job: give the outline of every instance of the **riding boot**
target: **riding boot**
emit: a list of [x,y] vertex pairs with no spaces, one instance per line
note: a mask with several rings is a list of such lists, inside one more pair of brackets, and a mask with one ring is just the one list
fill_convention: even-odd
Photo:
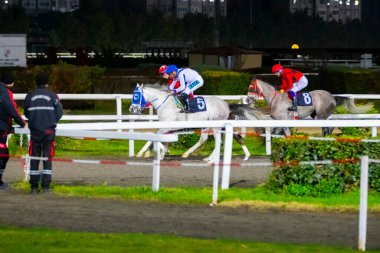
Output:
[[190,105],[189,107],[190,100],[189,95],[185,93],[182,93],[181,97],[181,101],[182,101],[184,106],[183,108],[183,112],[188,113],[190,113]]
[[292,101],[292,105],[287,109],[290,111],[297,111],[297,97],[295,97],[297,96],[293,97]]

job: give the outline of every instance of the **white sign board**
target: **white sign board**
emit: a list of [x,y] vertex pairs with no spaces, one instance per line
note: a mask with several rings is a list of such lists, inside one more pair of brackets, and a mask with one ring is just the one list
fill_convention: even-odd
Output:
[[26,49],[26,34],[0,34],[0,67],[12,67],[16,66],[25,67],[27,66],[26,59],[27,54]]

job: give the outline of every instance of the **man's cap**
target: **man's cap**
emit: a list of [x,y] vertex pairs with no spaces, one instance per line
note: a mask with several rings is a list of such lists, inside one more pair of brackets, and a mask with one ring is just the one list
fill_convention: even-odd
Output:
[[12,74],[10,73],[3,73],[1,77],[1,82],[8,85],[9,84],[15,83],[14,82],[14,78]]
[[36,77],[36,82],[37,86],[43,86],[47,85],[49,81],[49,77],[48,74],[44,73],[38,73]]

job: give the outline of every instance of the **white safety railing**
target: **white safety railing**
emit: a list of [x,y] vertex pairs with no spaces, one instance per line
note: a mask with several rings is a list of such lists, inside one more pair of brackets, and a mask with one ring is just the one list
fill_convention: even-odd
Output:
[[[271,149],[270,139],[271,137],[268,130],[269,128],[286,127],[300,127],[304,128],[327,127],[373,127],[375,128],[380,127],[380,120],[306,120],[302,121],[286,120],[271,120],[249,121],[240,120],[232,121],[222,121],[176,121],[175,125],[177,129],[186,128],[225,128],[225,134],[224,159],[224,169],[229,170],[223,174],[225,175],[229,175],[230,165],[232,153],[232,144],[231,146],[233,136],[234,128],[250,127],[251,128],[263,128],[267,129],[266,142],[267,149]],[[57,129],[95,130],[126,129],[158,129],[167,128],[171,129],[173,126],[173,122],[164,122],[141,122],[107,123],[84,123],[86,124],[77,123],[59,124]],[[225,176],[222,184],[222,188],[228,188],[229,183],[229,179]]]
[[[153,172],[152,183],[152,187],[153,191],[158,191],[160,182],[160,151],[158,145],[159,142],[178,142],[178,135],[170,134],[161,134],[142,132],[132,132],[134,133],[126,132],[104,131],[100,131],[78,130],[73,128],[71,129],[57,129],[56,134],[58,136],[89,138],[114,139],[122,139],[137,140],[152,141],[154,144]],[[15,134],[25,134],[30,135],[29,129],[19,128],[15,128]],[[27,155],[25,159],[25,163],[27,167],[25,171],[27,177],[29,174],[29,166],[31,158]]]
[[[97,121],[114,120],[118,123],[121,123],[125,120],[132,122],[136,120],[158,120],[158,116],[153,116],[153,108],[151,107],[149,111],[150,115],[140,115],[136,116],[130,115],[123,115],[122,106],[122,100],[132,100],[132,94],[58,94],[61,100],[116,100],[116,115],[64,115],[62,120],[74,120]],[[354,99],[358,99],[375,100],[380,99],[380,95],[356,94],[337,94],[336,96],[348,96]],[[227,95],[223,96],[215,95],[209,97],[216,97],[220,98],[224,100],[233,101],[240,101],[241,103],[245,103],[247,96],[245,95]],[[129,155],[130,157],[134,156],[134,140],[129,140]],[[19,100],[24,100],[26,95],[25,93],[14,93],[14,99]],[[270,156],[270,141],[267,136],[266,147],[266,154]],[[377,128],[373,127],[372,130],[372,136],[377,136]],[[378,116],[370,116],[366,115],[361,117],[364,119],[371,119]],[[337,119],[343,116],[334,115],[330,118]],[[352,119],[359,116],[354,116],[351,113],[350,116],[344,116]],[[242,128],[243,136],[246,128]],[[133,128],[128,131],[133,132]],[[270,129],[266,129],[267,133]],[[122,129],[117,129],[120,131]],[[265,134],[268,136],[268,133]]]
[[[57,94],[61,100],[116,100],[116,116],[122,116],[122,99],[128,100],[132,100],[132,94]],[[376,100],[380,100],[380,95],[360,94],[335,94],[332,96],[347,96],[355,99]],[[245,103],[247,95],[205,95],[205,97],[216,97],[220,98],[224,100],[233,101],[239,101]],[[17,93],[13,95],[15,100],[24,100],[26,95],[25,93]]]

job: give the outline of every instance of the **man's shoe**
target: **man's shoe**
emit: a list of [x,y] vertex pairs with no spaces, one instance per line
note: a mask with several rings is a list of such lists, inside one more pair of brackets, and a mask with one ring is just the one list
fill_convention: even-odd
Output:
[[3,182],[4,181],[0,181],[0,191],[8,190],[9,189],[9,185],[8,184]]
[[31,195],[37,195],[38,193],[38,189],[34,188],[32,188],[30,192]]
[[43,191],[41,191],[45,194],[51,194],[52,192],[53,191],[49,188],[43,188]]

